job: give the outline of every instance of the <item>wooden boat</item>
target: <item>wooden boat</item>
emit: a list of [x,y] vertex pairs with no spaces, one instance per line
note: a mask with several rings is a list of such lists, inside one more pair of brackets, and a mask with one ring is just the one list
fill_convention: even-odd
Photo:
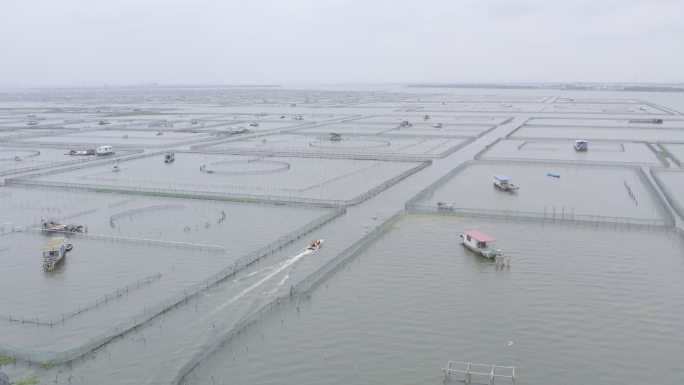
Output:
[[[54,270],[55,266],[63,259],[65,254],[68,250],[67,249],[66,238],[62,237],[58,237],[56,238],[52,238],[45,243],[42,248],[43,258],[43,269],[46,271],[50,271]],[[73,248],[73,244],[69,249]]]
[[477,253],[488,258],[493,258],[502,256],[502,251],[499,249],[493,249],[490,244],[496,241],[493,237],[476,230],[469,230],[460,234],[464,246]]
[[510,178],[504,175],[500,174],[495,174],[494,177],[493,181],[494,185],[495,186],[502,190],[506,191],[513,192],[519,189],[519,186],[513,185],[515,184],[510,183]]
[[323,240],[321,239],[316,239],[312,241],[307,249],[313,251],[317,251],[321,246],[323,242]]

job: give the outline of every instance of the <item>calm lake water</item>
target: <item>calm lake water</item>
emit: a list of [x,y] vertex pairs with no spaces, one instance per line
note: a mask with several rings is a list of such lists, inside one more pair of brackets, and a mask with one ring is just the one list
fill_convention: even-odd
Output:
[[[480,210],[501,210],[661,221],[666,215],[640,172],[663,166],[646,142],[661,141],[678,155],[682,136],[680,120],[684,102],[682,94],[559,91],[553,90],[413,89],[390,86],[308,90],[114,90],[82,94],[99,107],[82,104],[67,110],[59,92],[0,95],[2,139],[0,171],[16,171],[20,164],[45,167],[69,160],[64,147],[106,141],[156,150],[188,150],[192,141],[218,139],[213,133],[259,120],[253,131],[268,138],[226,139],[206,149],[319,152],[336,158],[265,157],[260,159],[289,163],[290,169],[261,174],[276,163],[235,163],[258,155],[195,154],[177,153],[175,165],[164,165],[161,155],[120,163],[121,172],[112,172],[112,165],[93,166],[42,176],[39,180],[159,189],[261,194],[324,199],[350,199],[415,166],[415,162],[340,159],[346,153],[431,157],[434,163],[224,281],[68,365],[51,368],[19,362],[1,367],[12,379],[36,375],[42,384],[175,384],[183,366],[208,350],[240,321],[315,272],[396,212],[418,192],[503,137],[519,144],[485,150],[483,158],[536,159],[534,164],[487,160],[468,166],[421,204],[435,206],[437,201],[453,202],[458,207]],[[447,360],[516,366],[517,384],[682,384],[684,254],[682,236],[669,229],[580,226],[409,214],[313,292],[312,300],[283,307],[210,356],[187,379],[188,384],[358,383],[441,384]],[[122,319],[203,280],[245,255],[330,212],[326,208],[226,202],[0,186],[0,279],[4,294],[0,299],[0,345],[27,349],[61,351],[77,346],[117,325]],[[11,232],[11,226],[32,227],[48,216],[88,226],[90,234],[217,246],[223,252],[74,237],[75,249],[54,273],[42,272],[39,249],[47,236],[31,232]],[[96,301],[109,293],[158,272],[161,277],[130,293],[53,327],[7,321],[9,313],[50,319]],[[474,228],[493,235],[512,262],[510,269],[497,270],[490,261],[468,252],[459,242],[458,232]],[[587,158],[597,164],[539,163],[577,160],[578,153],[556,150],[579,137],[588,138],[598,151]],[[31,137],[5,143],[14,131],[23,135],[30,112],[56,135],[50,137],[31,129]],[[493,173],[507,173],[521,188],[515,196],[492,188]],[[621,122],[651,114],[668,121],[661,126],[640,125],[624,129]],[[662,176],[674,196],[680,197],[680,169],[671,161],[672,169]],[[326,142],[326,134],[338,130],[356,140],[339,143]],[[301,253],[312,237],[326,239],[318,253]],[[473,142],[441,159],[443,152],[467,140]],[[641,169],[608,166],[604,163],[637,163]],[[406,119],[415,125],[399,133],[394,127]],[[202,164],[224,174],[199,172]],[[102,118],[112,124],[106,131],[97,126]],[[162,118],[174,127],[157,128]],[[561,179],[547,177],[549,170],[561,174]],[[643,100],[668,108],[655,109]],[[174,104],[180,94],[185,103]],[[442,129],[429,126],[440,121]]]
[[[450,360],[516,366],[517,384],[644,384],[658,377],[658,383],[682,382],[681,358],[684,354],[680,292],[684,289],[684,244],[678,235],[668,232],[648,232],[506,222],[487,222],[446,217],[410,215],[314,292],[311,300],[301,305],[299,312],[291,306],[238,338],[208,361],[188,382],[194,384],[222,384],[244,383],[263,384],[300,383],[338,384],[345,383],[440,384],[443,375],[440,369]],[[512,260],[511,267],[498,271],[492,262],[469,251],[459,243],[458,232],[475,227],[494,235]]]

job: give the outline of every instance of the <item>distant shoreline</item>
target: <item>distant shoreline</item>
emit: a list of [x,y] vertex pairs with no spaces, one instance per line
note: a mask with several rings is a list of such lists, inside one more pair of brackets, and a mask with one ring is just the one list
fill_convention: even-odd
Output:
[[108,85],[81,86],[75,85],[71,86],[67,85],[57,86],[22,86],[0,85],[0,90],[57,90],[80,89],[103,90],[128,89],[215,89],[235,89],[258,88],[283,88],[283,85],[271,84],[254,84],[236,85],[232,84],[224,85],[219,84],[179,85],[167,84],[169,85],[151,84],[125,85]]
[[418,83],[414,84],[408,84],[404,87],[415,88],[471,88],[494,89],[542,89],[565,90],[590,91],[621,91],[644,92],[684,92],[684,85],[629,85],[607,84],[575,84],[571,83],[549,84],[517,84],[495,83]]

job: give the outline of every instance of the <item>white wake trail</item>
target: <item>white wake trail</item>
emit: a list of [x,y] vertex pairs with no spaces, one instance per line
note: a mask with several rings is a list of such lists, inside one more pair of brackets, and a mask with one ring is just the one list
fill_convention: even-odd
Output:
[[202,321],[217,313],[224,309],[231,304],[244,296],[262,284],[267,281],[293,264],[305,256],[310,254],[314,252],[313,250],[306,249],[301,252],[293,257],[285,261],[281,266],[265,276],[239,293],[235,296],[231,298],[217,307],[210,313],[206,317],[201,317]]

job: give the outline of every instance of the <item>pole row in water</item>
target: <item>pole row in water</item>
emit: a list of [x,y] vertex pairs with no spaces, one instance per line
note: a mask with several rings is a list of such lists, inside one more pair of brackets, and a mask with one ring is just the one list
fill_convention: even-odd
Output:
[[636,198],[629,185],[628,186],[626,179],[624,182],[624,185],[630,197],[634,202],[636,206],[638,206],[638,202]]

